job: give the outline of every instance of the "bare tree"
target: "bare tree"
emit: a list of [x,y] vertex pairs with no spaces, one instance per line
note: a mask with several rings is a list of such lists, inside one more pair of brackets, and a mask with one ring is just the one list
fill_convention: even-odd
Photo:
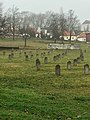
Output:
[[60,38],[59,37],[59,15],[54,13],[51,15],[51,21],[50,28],[53,36],[55,40],[56,43],[56,39]]
[[6,16],[3,15],[3,10],[2,5],[4,4],[0,3],[0,33],[1,37],[4,37],[5,36],[6,28]]
[[1,36],[2,28],[2,20],[3,22],[2,17],[2,3],[0,3],[0,34]]
[[59,29],[61,37],[62,44],[63,43],[64,37],[64,32],[66,29],[67,25],[67,21],[65,13],[64,14],[62,7],[61,9],[59,19]]
[[10,30],[13,35],[13,41],[15,38],[15,34],[19,20],[18,16],[19,12],[18,11],[19,9],[13,5],[13,7],[8,9],[6,14],[8,25],[9,32],[10,32]]
[[67,25],[68,29],[70,33],[70,43],[71,41],[72,31],[73,33],[79,23],[79,20],[78,20],[76,15],[75,15],[73,10],[69,10],[68,14]]

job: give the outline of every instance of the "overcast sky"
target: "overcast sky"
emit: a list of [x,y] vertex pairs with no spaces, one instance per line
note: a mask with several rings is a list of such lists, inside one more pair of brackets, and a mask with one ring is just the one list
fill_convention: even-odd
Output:
[[90,9],[90,0],[0,0],[0,2],[4,3],[3,4],[3,8],[6,9],[10,7],[12,8],[13,4],[14,5],[19,8],[20,11],[30,11],[36,13],[45,13],[43,12],[47,11],[51,10],[49,11],[59,12],[61,7],[62,7],[64,12],[66,12],[70,10],[71,9],[72,9],[76,12],[75,13],[81,21],[82,22],[87,19],[88,20],[90,20],[90,13],[89,15]]

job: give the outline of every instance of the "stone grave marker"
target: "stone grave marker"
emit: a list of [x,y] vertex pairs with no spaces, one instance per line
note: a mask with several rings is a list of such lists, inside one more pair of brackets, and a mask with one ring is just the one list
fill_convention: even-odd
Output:
[[81,62],[81,58],[79,57],[77,57],[77,63],[79,64]]
[[8,56],[8,57],[10,61],[12,57],[10,53]]
[[90,65],[86,64],[84,66],[84,74],[87,75],[89,74],[89,66]]
[[60,66],[61,65],[56,65],[55,68],[55,74],[58,76],[60,76],[60,71],[61,73]]
[[33,54],[31,54],[30,57],[30,59],[33,59]]
[[53,58],[53,61],[56,61],[57,60],[55,55]]
[[28,62],[28,58],[29,58],[27,54],[25,57],[26,62],[27,60]]
[[12,51],[11,56],[11,58],[14,58],[14,53]]
[[47,64],[48,64],[48,58],[46,56],[44,59],[44,63]]
[[40,60],[38,59],[36,59],[36,66],[37,70],[40,70]]
[[72,67],[71,62],[72,61],[68,61],[67,64],[67,69],[70,70],[71,70]]
[[77,64],[77,59],[74,59],[73,61],[73,65],[76,66]]
[[5,56],[6,52],[4,50],[3,52],[3,56]]

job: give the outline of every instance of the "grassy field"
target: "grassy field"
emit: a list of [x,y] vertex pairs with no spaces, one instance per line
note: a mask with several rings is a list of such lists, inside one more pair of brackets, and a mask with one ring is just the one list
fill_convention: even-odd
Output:
[[[81,44],[81,48],[83,49],[84,57],[84,61],[80,61],[82,62],[76,66],[72,66],[72,70],[67,70],[67,63],[70,59],[71,62],[80,55],[80,51],[78,50],[68,50],[66,55],[62,58],[56,61],[57,62],[53,61],[53,56],[58,54],[62,54],[66,50],[55,50],[50,54],[48,54],[47,46],[48,45],[46,44],[51,41],[37,40],[31,40],[27,41],[27,49],[22,50],[22,53],[20,57],[20,50],[13,50],[14,56],[15,57],[10,60],[9,61],[8,56],[11,52],[11,50],[1,50],[0,53],[0,120],[90,120],[90,74],[88,75],[84,75],[83,67],[85,63],[90,65],[90,45],[88,44],[83,43]],[[8,40],[0,40],[0,46],[18,46],[22,48],[23,48],[24,44],[24,40],[14,40],[16,41]],[[37,48],[40,48],[38,52],[39,56],[37,57],[39,58],[41,63],[41,67],[39,71],[36,70],[35,62],[37,58],[36,53],[37,55]],[[58,63],[61,67],[61,75],[56,77],[55,72],[55,67]],[[48,64],[44,64],[44,57],[40,54],[44,52],[48,58]],[[29,56],[29,60],[27,62],[25,59],[24,51]],[[33,54],[33,58],[31,60],[30,57],[31,54]],[[5,55],[4,56],[3,51],[5,51]],[[84,52],[85,48],[87,52]]]

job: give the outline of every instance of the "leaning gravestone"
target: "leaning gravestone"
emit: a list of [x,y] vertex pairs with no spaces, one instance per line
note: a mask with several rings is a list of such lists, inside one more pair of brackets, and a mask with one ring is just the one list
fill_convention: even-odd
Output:
[[36,59],[36,66],[37,70],[40,70],[40,60],[38,59]]
[[71,67],[71,61],[68,61],[67,64],[67,69],[70,70],[71,70],[72,65]]
[[84,74],[87,75],[89,74],[89,66],[90,65],[86,64],[84,66]]
[[58,76],[60,76],[60,65],[56,65],[55,68],[55,74]]
[[47,64],[48,64],[48,58],[46,56],[44,59],[44,63]]

